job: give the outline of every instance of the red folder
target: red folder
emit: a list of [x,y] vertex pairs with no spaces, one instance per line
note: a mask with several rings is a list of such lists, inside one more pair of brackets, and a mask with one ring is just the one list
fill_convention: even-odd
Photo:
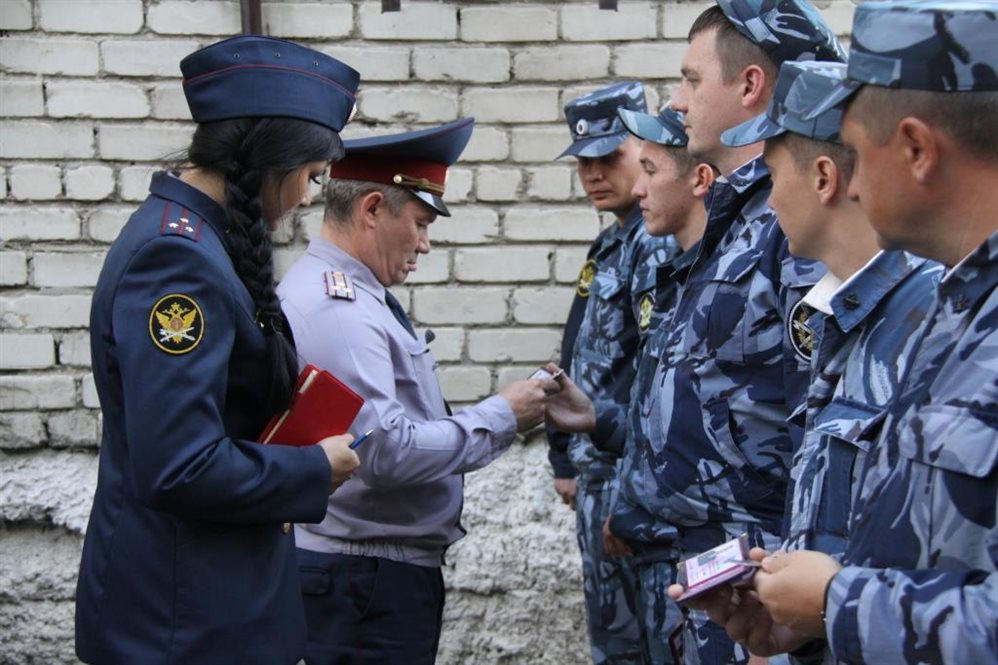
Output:
[[257,440],[263,444],[272,443],[300,446],[314,444],[326,437],[346,433],[364,402],[363,398],[328,372],[309,364],[301,371],[290,406],[284,413],[274,416]]

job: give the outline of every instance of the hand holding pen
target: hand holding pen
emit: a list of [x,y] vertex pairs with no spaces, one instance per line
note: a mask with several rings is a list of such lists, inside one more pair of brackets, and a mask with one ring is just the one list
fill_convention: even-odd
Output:
[[374,431],[374,427],[365,432],[359,437],[349,444],[349,448],[352,450],[356,450],[362,444],[367,440]]

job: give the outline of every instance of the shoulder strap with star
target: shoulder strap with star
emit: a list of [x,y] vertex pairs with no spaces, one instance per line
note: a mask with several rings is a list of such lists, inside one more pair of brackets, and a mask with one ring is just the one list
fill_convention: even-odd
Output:
[[356,291],[349,276],[345,272],[339,271],[327,271],[323,273],[323,279],[325,291],[328,296],[335,299],[342,299],[352,301],[356,300]]
[[180,236],[196,242],[200,241],[202,230],[205,222],[199,215],[171,201],[167,201],[160,225],[160,235],[167,236]]

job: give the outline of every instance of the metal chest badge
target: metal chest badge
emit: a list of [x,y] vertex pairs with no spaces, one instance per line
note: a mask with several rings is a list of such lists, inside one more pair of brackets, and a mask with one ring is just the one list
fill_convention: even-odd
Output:
[[587,298],[590,292],[590,288],[597,272],[597,266],[595,260],[589,259],[584,265],[580,272],[577,284],[577,293],[580,297]]
[[158,300],[152,309],[149,320],[149,333],[155,346],[164,352],[175,355],[185,354],[193,350],[201,341],[204,331],[203,314],[198,304],[191,297],[181,294],[170,294]]
[[641,298],[639,302],[639,313],[638,326],[641,331],[647,330],[651,323],[655,303],[654,292],[650,291],[645,293]]
[[807,323],[815,310],[800,299],[793,307],[787,320],[788,336],[793,347],[798,356],[804,360],[810,362],[815,342],[815,332]]

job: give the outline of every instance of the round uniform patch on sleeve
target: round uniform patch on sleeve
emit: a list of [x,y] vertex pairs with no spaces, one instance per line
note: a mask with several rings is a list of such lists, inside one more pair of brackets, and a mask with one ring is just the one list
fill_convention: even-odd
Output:
[[808,319],[813,315],[815,310],[801,299],[794,305],[787,320],[788,336],[797,355],[806,362],[811,361],[815,340],[815,331],[807,323]]
[[589,259],[581,269],[577,283],[577,293],[580,297],[587,298],[590,292],[590,288],[597,272],[597,266],[595,260]]
[[203,314],[198,304],[189,296],[181,294],[170,294],[159,299],[153,307],[149,319],[149,333],[156,347],[167,353],[177,355],[188,353],[200,343],[204,332]]

